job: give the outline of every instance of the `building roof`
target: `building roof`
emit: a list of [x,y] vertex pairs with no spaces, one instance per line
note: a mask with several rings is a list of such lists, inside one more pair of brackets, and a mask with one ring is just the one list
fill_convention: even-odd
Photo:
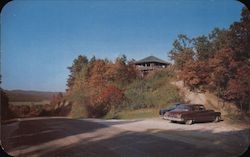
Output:
[[153,63],[169,64],[169,63],[154,56],[149,56],[145,58],[135,62],[135,64],[150,63],[154,62]]

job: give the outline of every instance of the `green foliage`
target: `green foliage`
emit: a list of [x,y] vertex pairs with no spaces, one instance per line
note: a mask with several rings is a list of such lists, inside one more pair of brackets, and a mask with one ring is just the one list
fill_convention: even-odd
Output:
[[[228,30],[224,29],[215,28],[209,33],[208,37],[210,44],[209,43],[212,54],[213,53],[214,53],[219,50],[221,49],[228,48],[229,48],[230,44],[230,39],[228,37],[229,33]],[[205,51],[204,53],[206,53]],[[211,55],[210,57],[212,57]]]
[[[84,114],[90,117],[102,117],[107,114],[111,117],[117,117],[117,115],[125,109],[131,110],[144,108],[148,108],[164,106],[174,101],[179,101],[180,97],[177,88],[170,84],[170,80],[175,76],[173,69],[164,70],[152,73],[151,73],[145,78],[139,78],[138,72],[133,65],[132,61],[128,61],[125,55],[122,55],[113,62],[106,59],[105,60],[93,58],[90,62],[82,65],[83,66],[77,73],[74,78],[73,85],[72,83],[67,92],[67,99],[85,107]],[[80,116],[75,111],[74,115]],[[74,64],[80,58],[74,60]]]
[[[85,62],[83,62],[83,59],[76,58],[71,68],[71,73],[69,80],[73,80],[69,86],[67,93],[67,99],[82,105],[85,107],[88,117],[101,117],[108,113],[112,108],[116,109],[122,106],[124,98],[123,90],[121,90],[137,77],[137,72],[134,66],[127,60],[125,55],[117,58],[114,63],[106,59],[100,59],[92,58],[89,63],[87,58],[85,58]],[[76,70],[72,70],[76,68],[78,64],[82,65]]]
[[4,91],[4,90],[0,88],[0,92],[1,106],[0,105],[1,109],[1,113],[0,117],[1,115],[1,120],[5,120],[11,117],[11,113],[9,107],[9,100],[7,95]]
[[133,109],[143,108],[147,107],[146,103],[145,102],[145,92],[147,89],[146,82],[143,80],[136,80],[130,84],[127,88],[125,92],[126,100],[126,101],[123,105],[124,108],[128,108]]
[[68,79],[67,81],[67,85],[69,88],[73,86],[71,85],[73,85],[77,75],[81,72],[82,68],[86,66],[88,64],[88,60],[86,56],[79,55],[78,58],[76,58],[73,62],[72,66],[68,67],[69,71],[70,69],[70,74]]
[[172,72],[171,71],[164,71],[160,71],[150,74],[149,76],[142,80],[136,80],[126,88],[125,95],[127,99],[127,101],[124,106],[130,109],[150,108],[154,107],[155,108],[159,108],[165,106],[173,102],[180,101],[181,101],[181,98],[179,94],[178,90],[175,86],[170,83],[172,77],[169,77],[173,74],[169,74]]
[[74,103],[73,105],[72,103],[72,108],[70,113],[69,116],[73,118],[87,118],[88,116],[88,114],[84,105],[78,103]]
[[180,69],[182,69],[186,62],[187,62],[194,59],[194,55],[193,44],[192,39],[188,38],[186,35],[180,34],[176,40],[174,41],[173,45],[173,49],[169,52],[169,56],[171,60],[173,60],[176,67]]
[[213,51],[211,47],[212,47],[210,42],[207,36],[206,36],[203,35],[193,39],[194,43],[194,47],[195,47],[197,60],[202,61],[206,61],[210,58],[209,57],[213,56],[214,51]]

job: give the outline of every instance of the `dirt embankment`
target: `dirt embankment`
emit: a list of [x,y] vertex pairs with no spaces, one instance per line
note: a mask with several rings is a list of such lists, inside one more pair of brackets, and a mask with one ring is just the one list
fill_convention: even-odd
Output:
[[[170,83],[176,86],[177,86],[180,91],[181,94],[186,102],[198,104],[204,104],[207,109],[213,109],[213,110],[221,112],[222,116],[227,116],[228,114],[232,114],[235,116],[239,116],[241,113],[239,109],[233,104],[228,102],[225,102],[213,94],[208,92],[197,92],[191,91],[186,87],[184,85],[183,81],[176,81]],[[250,118],[246,116],[244,116],[244,121],[245,119],[246,123],[250,124]]]
[[[184,85],[183,81],[176,81],[171,83],[173,84],[179,88],[181,95],[183,95],[185,101],[191,103],[200,104],[204,104],[207,108],[211,109],[218,110],[222,111],[222,114],[227,114],[222,110],[223,104],[224,103],[220,103],[220,101],[217,97],[212,94],[208,93],[201,93],[190,91],[188,88],[184,87]],[[235,106],[234,109],[236,110]],[[232,104],[231,107],[233,107]]]

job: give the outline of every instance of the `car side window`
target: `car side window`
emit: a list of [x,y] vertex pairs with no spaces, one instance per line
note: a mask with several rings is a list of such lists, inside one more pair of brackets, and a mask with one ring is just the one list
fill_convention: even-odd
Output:
[[203,106],[199,106],[199,111],[205,111],[205,108]]

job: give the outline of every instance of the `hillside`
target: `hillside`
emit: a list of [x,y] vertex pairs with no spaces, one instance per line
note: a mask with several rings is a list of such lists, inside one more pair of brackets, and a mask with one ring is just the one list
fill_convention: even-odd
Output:
[[[235,106],[235,105],[227,103],[227,104],[223,109],[222,102],[218,101],[221,100],[213,94],[208,92],[205,93],[197,92],[190,91],[187,87],[184,87],[183,81],[177,81],[175,82],[171,82],[172,84],[177,86],[179,89],[181,93],[181,94],[186,102],[197,104],[203,104],[209,109],[213,109],[222,112],[222,116],[223,115],[229,114],[227,112],[228,108],[229,108],[236,111],[237,109]],[[224,103],[226,103],[225,101]]]
[[45,100],[51,100],[52,97],[58,93],[59,92],[54,92],[38,91],[33,91],[17,90],[5,90],[5,91],[7,94],[9,98],[9,101],[14,102],[25,102],[23,101],[27,102],[31,101],[32,102],[37,102]]
[[235,122],[237,123],[241,122],[245,122],[249,123],[250,121],[249,116],[243,113],[244,114],[241,113],[239,108],[234,104],[229,102],[224,101],[216,96],[212,93],[206,92],[207,93],[202,93],[190,91],[187,87],[184,87],[183,81],[174,81],[170,83],[176,86],[177,86],[185,102],[187,102],[197,104],[203,104],[208,109],[213,109],[213,110],[221,112],[222,115],[224,120],[231,122]]

